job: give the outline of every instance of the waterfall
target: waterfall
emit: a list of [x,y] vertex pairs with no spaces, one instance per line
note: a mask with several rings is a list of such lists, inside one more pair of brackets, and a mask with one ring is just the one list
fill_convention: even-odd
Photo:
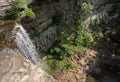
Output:
[[35,46],[30,39],[30,38],[26,31],[23,27],[22,25],[18,24],[16,24],[14,28],[14,29],[13,33],[14,31],[15,42],[16,42],[19,49],[23,55],[33,63],[36,64],[39,62],[39,58],[38,60],[39,57],[37,52],[36,51]]

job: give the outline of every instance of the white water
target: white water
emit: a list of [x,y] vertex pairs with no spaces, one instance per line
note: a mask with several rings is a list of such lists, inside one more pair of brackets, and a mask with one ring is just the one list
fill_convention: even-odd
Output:
[[23,27],[22,25],[18,24],[16,24],[14,28],[15,40],[19,49],[25,57],[31,61],[32,63],[37,64],[39,61],[38,57],[39,58],[37,51],[36,53],[36,51],[35,46],[30,39],[30,38],[26,31]]

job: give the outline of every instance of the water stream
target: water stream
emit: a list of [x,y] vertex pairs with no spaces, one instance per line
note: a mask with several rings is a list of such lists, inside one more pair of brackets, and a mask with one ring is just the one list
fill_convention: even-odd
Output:
[[13,32],[15,36],[15,42],[16,42],[19,49],[24,56],[25,57],[31,61],[31,62],[35,64],[39,63],[39,58],[38,60],[39,57],[37,52],[36,51],[35,45],[34,45],[30,39],[29,35],[28,34],[25,29],[24,29],[22,25],[18,24],[16,24],[14,28],[14,31]]

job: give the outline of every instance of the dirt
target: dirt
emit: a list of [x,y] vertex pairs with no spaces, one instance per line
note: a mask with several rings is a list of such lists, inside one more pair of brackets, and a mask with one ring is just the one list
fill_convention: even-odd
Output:
[[[103,71],[99,68],[102,66],[110,65],[110,68],[115,66],[120,67],[120,54],[116,54],[115,51],[117,49],[114,43],[115,42],[110,41],[106,41],[102,40],[100,41],[94,45],[91,49],[85,49],[83,52],[85,53],[81,54],[76,54],[69,58],[67,59],[71,61],[72,61],[75,66],[75,68],[71,69],[56,70],[55,71],[53,67],[54,72],[54,76],[53,74],[54,78],[55,78],[60,81],[63,82],[85,82],[86,80],[87,75],[91,73],[95,73],[98,74],[102,72]],[[96,82],[93,77],[93,80],[91,77],[91,82]]]
[[[73,69],[64,69],[58,70],[60,69],[57,70],[53,68],[51,69],[54,70],[53,73],[54,71],[53,76],[54,78],[62,82],[85,82],[87,73],[91,71],[93,71],[93,70],[96,66],[96,65],[99,60],[96,55],[97,55],[97,52],[93,50],[89,49],[85,49],[83,54],[76,54],[66,60],[72,61],[75,66]],[[46,57],[45,59],[43,59],[45,62]]]

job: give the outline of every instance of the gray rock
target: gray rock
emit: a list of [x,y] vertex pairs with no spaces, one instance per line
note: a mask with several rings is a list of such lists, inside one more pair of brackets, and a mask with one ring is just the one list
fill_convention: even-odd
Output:
[[7,13],[5,12],[11,8],[11,0],[0,0],[0,16],[3,16]]
[[22,54],[16,49],[13,50],[8,48],[6,48],[0,51],[0,82],[58,82],[58,81],[54,79],[54,78],[47,74],[39,68],[36,65],[35,67],[32,63],[31,64],[29,60],[26,60],[23,56],[22,58]]
[[57,34],[54,27],[51,27],[41,33],[39,38],[37,37],[35,41],[36,45],[44,51],[47,51],[51,46],[57,39]]

